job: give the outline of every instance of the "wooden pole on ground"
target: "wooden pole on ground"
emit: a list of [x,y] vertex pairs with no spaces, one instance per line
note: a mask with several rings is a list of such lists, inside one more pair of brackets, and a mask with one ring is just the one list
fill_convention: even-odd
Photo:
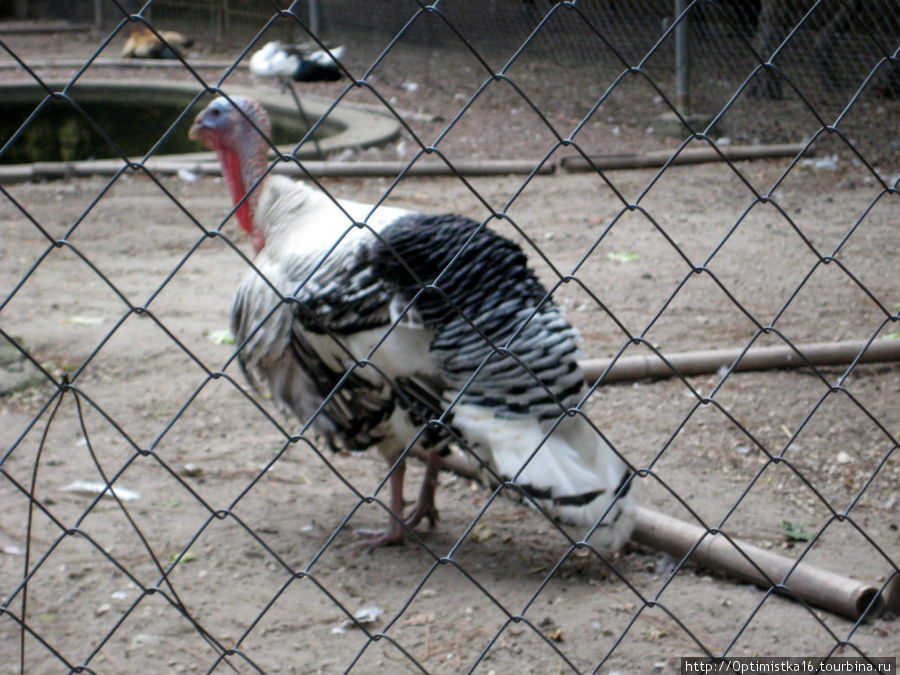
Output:
[[750,348],[745,352],[741,349],[705,350],[659,355],[653,353],[631,356],[625,355],[617,359],[588,359],[581,362],[587,382],[593,385],[602,375],[604,383],[626,380],[683,375],[711,374],[734,365],[734,371],[740,371],[848,364],[857,359],[859,363],[900,361],[900,339],[881,339],[870,342],[861,341],[797,344],[796,349],[786,345]]

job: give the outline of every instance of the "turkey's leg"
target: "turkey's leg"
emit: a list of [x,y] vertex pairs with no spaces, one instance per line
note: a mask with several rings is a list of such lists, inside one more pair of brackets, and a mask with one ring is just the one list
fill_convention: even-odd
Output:
[[390,509],[398,517],[388,516],[388,527],[380,536],[356,542],[356,545],[370,549],[386,545],[403,543],[405,536],[405,530],[403,525],[397,518],[403,518],[403,512],[405,504],[403,498],[403,483],[405,471],[405,460],[401,459],[394,470],[390,477]]
[[437,478],[442,462],[441,457],[435,452],[429,452],[427,457],[425,474],[417,503],[413,508],[404,518],[406,525],[413,528],[421,521],[423,517],[427,517],[432,528],[438,519],[438,512],[434,502],[434,498],[437,485]]

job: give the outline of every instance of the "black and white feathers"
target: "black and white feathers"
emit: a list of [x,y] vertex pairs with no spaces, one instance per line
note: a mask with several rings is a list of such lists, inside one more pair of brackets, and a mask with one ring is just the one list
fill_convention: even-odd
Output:
[[297,47],[283,44],[279,41],[270,41],[250,56],[249,67],[251,73],[263,77],[271,77],[290,78],[296,81],[336,81],[343,75],[337,62],[343,57],[345,49],[342,45],[329,50],[318,49],[308,53]]
[[[579,526],[578,538],[596,526],[591,542],[606,549],[621,546],[634,525],[629,471],[580,410],[586,390],[578,362],[577,335],[530,269],[521,247],[471,219],[453,215],[433,216],[331,198],[318,189],[272,174],[250,195],[251,226],[260,228],[258,257],[237,291],[231,323],[246,371],[268,385],[275,400],[321,434],[332,447],[360,450],[375,446],[393,463],[415,443],[436,457],[453,441],[480,460],[487,482],[509,484],[506,490],[568,524]],[[392,476],[392,509],[398,517],[378,544],[402,540],[405,531],[398,518],[411,527],[425,515],[434,521],[433,488],[438,463],[430,463],[418,505],[407,518],[402,515],[402,468]],[[224,99],[218,99],[219,112],[199,115],[194,134],[215,148],[212,129],[229,127],[223,137],[260,134],[248,130],[232,134],[246,120]],[[232,98],[253,119],[260,111],[257,103]]]

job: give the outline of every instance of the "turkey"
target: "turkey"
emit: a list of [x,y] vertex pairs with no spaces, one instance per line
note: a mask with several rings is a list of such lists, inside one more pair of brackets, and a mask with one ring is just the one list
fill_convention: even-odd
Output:
[[251,73],[263,77],[291,78],[295,81],[307,82],[316,81],[334,81],[340,79],[342,73],[337,61],[343,57],[344,47],[340,46],[329,50],[317,50],[305,55],[299,48],[284,45],[278,41],[270,41],[250,56],[249,67]]
[[[578,336],[536,278],[519,246],[471,219],[454,215],[425,215],[393,207],[338,200],[305,183],[267,172],[270,122],[261,105],[250,97],[217,97],[195,119],[189,135],[216,152],[242,228],[248,233],[257,257],[237,289],[231,320],[240,362],[251,383],[266,382],[274,400],[314,429],[332,449],[362,450],[376,447],[391,466],[388,529],[365,544],[372,546],[402,542],[408,531],[426,517],[433,526],[438,516],[434,498],[441,458],[452,442],[478,458],[485,480],[577,529],[572,535],[582,539],[596,525],[590,543],[604,549],[616,549],[627,540],[633,527],[632,472],[579,410],[587,391],[578,362]],[[415,445],[427,455],[425,476],[416,505],[404,515],[403,486],[404,458]]]

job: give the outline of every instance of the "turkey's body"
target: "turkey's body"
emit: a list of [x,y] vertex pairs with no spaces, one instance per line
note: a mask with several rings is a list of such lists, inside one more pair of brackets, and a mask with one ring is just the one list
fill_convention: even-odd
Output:
[[[267,243],[237,292],[232,321],[237,342],[246,344],[240,355],[248,372],[262,374],[277,402],[320,433],[334,449],[362,450],[375,445],[392,463],[415,442],[430,452],[442,452],[450,440],[458,440],[479,458],[489,481],[515,481],[529,503],[532,499],[561,521],[591,526],[604,515],[629,473],[581,414],[565,415],[581,403],[586,389],[578,362],[577,336],[525,264],[525,256],[515,244],[459,216],[433,217],[344,201],[339,207],[322,193],[281,177],[270,177],[258,207]],[[620,545],[631,529],[627,496],[616,503],[598,530],[596,542],[611,547]]]
[[[260,252],[237,291],[231,323],[242,363],[251,381],[265,380],[275,400],[336,449],[363,450],[375,446],[395,467],[391,480],[391,524],[388,534],[372,543],[395,543],[424,516],[436,520],[433,495],[438,463],[430,459],[420,501],[409,517],[402,516],[402,458],[415,443],[436,458],[453,441],[478,458],[487,482],[508,484],[506,491],[568,524],[579,526],[578,539],[594,529],[590,542],[604,548],[617,548],[629,537],[633,524],[629,468],[610,448],[582,411],[586,389],[578,362],[577,335],[527,265],[525,254],[517,245],[472,220],[458,216],[429,216],[397,209],[333,200],[321,191],[280,176],[268,176],[255,190],[245,212],[235,211]],[[230,181],[234,195],[242,195],[239,178]],[[224,169],[234,158],[220,152]]]

